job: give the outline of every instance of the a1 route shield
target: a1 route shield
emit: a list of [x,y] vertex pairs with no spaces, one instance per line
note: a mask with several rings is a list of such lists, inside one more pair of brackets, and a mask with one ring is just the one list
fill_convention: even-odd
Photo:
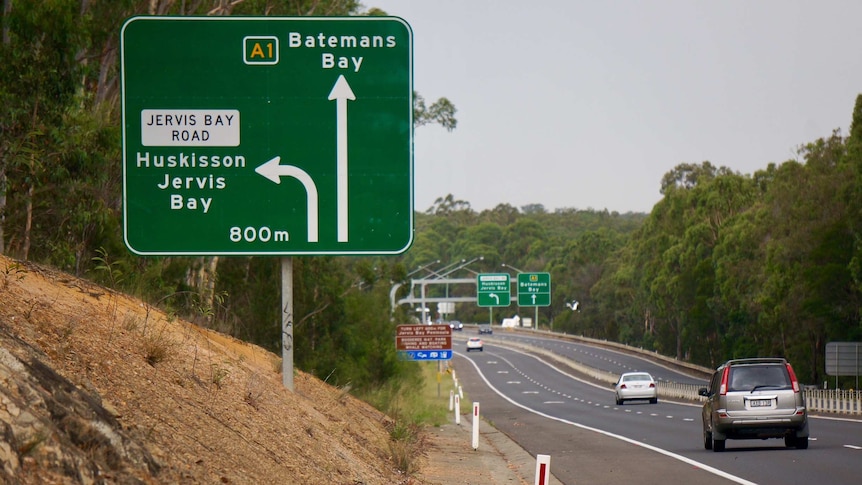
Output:
[[413,233],[412,86],[412,31],[405,21],[390,17],[297,17],[135,17],[126,21],[121,31],[121,59],[124,178],[124,237],[129,250],[140,255],[230,255],[399,254],[411,246]]

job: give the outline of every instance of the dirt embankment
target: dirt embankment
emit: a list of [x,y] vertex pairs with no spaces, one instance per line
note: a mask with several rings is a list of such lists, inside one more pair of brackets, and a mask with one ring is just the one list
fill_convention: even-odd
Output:
[[252,345],[174,319],[137,300],[53,270],[0,257],[0,482],[9,484],[52,483],[305,483],[368,484],[423,483],[398,471],[390,454],[389,418],[359,400],[300,371],[296,374],[294,394],[282,387],[279,357]]

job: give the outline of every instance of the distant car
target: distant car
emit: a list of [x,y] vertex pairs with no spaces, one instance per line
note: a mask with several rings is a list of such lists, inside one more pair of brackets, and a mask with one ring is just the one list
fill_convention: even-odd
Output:
[[628,373],[623,373],[614,385],[616,404],[622,406],[626,400],[648,400],[653,404],[658,403],[656,382],[650,374],[645,372],[630,372]]
[[462,331],[463,329],[463,323],[459,321],[455,320],[450,322],[450,328],[454,331]]
[[467,342],[467,351],[478,350],[483,352],[483,342],[480,338],[476,337],[471,337]]
[[478,334],[493,334],[493,332],[492,328],[490,324],[483,324],[479,326]]
[[702,412],[704,449],[720,452],[725,450],[726,439],[753,439],[784,438],[786,447],[794,447],[798,449],[807,449],[809,436],[808,417],[803,394],[791,365],[784,358],[762,358],[758,359],[739,359],[727,361],[718,368],[712,377],[708,388],[700,388],[699,394],[706,397]]

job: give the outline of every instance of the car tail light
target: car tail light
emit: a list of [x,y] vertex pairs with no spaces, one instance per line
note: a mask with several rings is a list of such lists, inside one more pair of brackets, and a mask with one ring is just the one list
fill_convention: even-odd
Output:
[[793,390],[796,394],[800,392],[800,387],[796,376],[794,370],[793,372],[792,366],[788,363],[785,364],[791,380]]
[[649,388],[654,388],[656,387],[655,383],[650,383]]
[[727,395],[728,383],[730,368],[729,366],[724,369],[721,380],[719,392],[720,395]]
[[627,389],[627,386],[624,384],[623,383],[620,387],[620,389]]

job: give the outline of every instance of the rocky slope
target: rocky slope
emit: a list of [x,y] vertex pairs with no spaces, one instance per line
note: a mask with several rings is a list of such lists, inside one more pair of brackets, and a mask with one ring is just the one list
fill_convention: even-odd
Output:
[[256,347],[173,318],[140,301],[50,269],[0,257],[0,482],[9,484],[62,483],[230,483],[303,484],[307,483],[368,484],[423,483],[400,472],[392,459],[388,417],[346,393],[298,371],[293,394],[282,387],[279,357]]

